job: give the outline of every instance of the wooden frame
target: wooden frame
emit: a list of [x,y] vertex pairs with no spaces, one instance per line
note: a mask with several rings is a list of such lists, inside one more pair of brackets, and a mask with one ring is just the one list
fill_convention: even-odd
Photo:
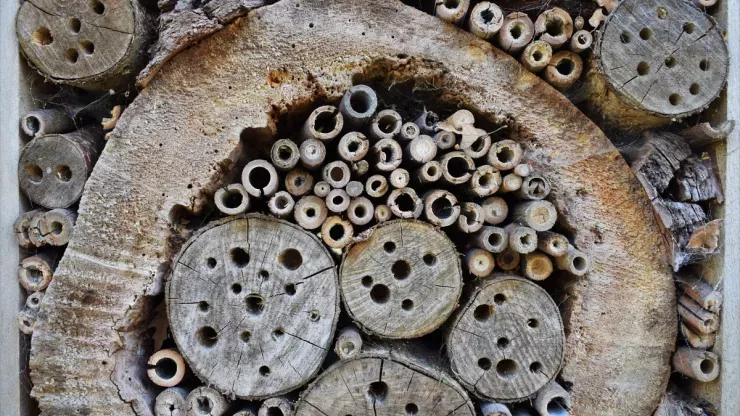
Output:
[[[3,403],[3,414],[11,416],[31,415],[34,407],[28,393],[30,387],[25,385],[24,362],[27,358],[26,343],[15,326],[15,315],[22,306],[23,296],[15,278],[20,253],[12,232],[12,225],[24,205],[17,183],[17,162],[22,144],[18,123],[20,116],[28,107],[28,82],[15,35],[15,15],[20,1],[0,1],[0,110],[0,203],[0,270],[0,292],[4,298],[0,305],[0,361],[0,399]],[[725,205],[724,254],[722,265],[725,304],[722,315],[722,330],[721,415],[740,415],[740,398],[735,391],[740,383],[740,285],[740,272],[736,269],[740,259],[740,166],[740,128],[728,138],[725,149],[719,152],[725,163]],[[724,0],[720,19],[727,28],[731,62],[725,104],[727,119],[740,120],[740,11],[735,0]]]

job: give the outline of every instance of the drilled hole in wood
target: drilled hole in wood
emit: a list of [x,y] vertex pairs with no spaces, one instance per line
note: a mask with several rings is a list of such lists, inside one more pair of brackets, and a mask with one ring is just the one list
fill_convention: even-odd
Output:
[[198,310],[201,312],[208,312],[210,307],[207,301],[200,301],[198,304]]
[[218,339],[218,335],[215,329],[208,326],[199,328],[195,335],[196,340],[199,344],[205,347],[213,347],[217,343]]
[[702,71],[708,71],[710,68],[710,62],[706,59],[704,59],[700,61],[699,66]]
[[257,316],[261,315],[264,310],[264,299],[261,295],[252,293],[254,294],[247,295],[245,299],[246,309],[248,313],[253,316]]
[[272,336],[273,334],[273,339],[277,340],[283,337],[285,333],[283,329],[281,328],[277,328],[273,331]]
[[665,59],[665,66],[669,68],[673,68],[677,64],[677,60],[674,56],[670,56]]
[[263,269],[259,271],[259,276],[262,280],[266,280],[268,279],[270,275],[268,271]]
[[437,258],[434,254],[430,253],[426,253],[422,258],[424,263],[428,266],[434,266],[437,262]]
[[418,406],[416,404],[412,403],[408,403],[405,407],[405,411],[407,415],[412,416],[417,414],[419,410]]
[[83,40],[85,41],[80,42],[80,49],[87,55],[91,55],[94,53],[95,49],[94,43],[88,40]]
[[282,410],[277,407],[268,407],[267,410],[267,416],[284,416]]
[[695,25],[694,24],[690,22],[686,22],[685,24],[684,22],[683,28],[684,32],[688,34],[692,34],[693,33],[695,29]]
[[629,44],[631,41],[631,35],[627,32],[626,31],[620,34],[620,42],[624,44]]
[[396,245],[394,242],[390,241],[383,243],[383,245],[384,251],[389,254],[393,253],[396,249]]
[[382,402],[386,399],[388,391],[388,387],[386,383],[381,381],[377,381],[370,384],[367,392],[369,397],[371,401],[376,402]]
[[499,293],[494,296],[494,303],[498,304],[496,305],[501,305],[505,303],[506,299],[506,297],[503,293]]
[[230,254],[230,259],[234,265],[240,268],[246,267],[250,260],[250,256],[247,251],[240,247],[236,247],[231,249]]
[[575,69],[575,65],[574,61],[568,58],[564,58],[559,61],[555,66],[558,72],[563,75],[566,76],[570,75]]
[[296,270],[302,265],[303,261],[302,255],[298,250],[290,248],[285,250],[279,255],[278,260],[279,264],[285,268],[289,270]]
[[36,183],[40,182],[43,178],[43,170],[36,164],[30,164],[25,166],[24,170],[30,181]]
[[509,379],[513,378],[516,374],[518,370],[518,366],[517,366],[516,362],[510,359],[506,359],[499,361],[496,367],[496,370],[499,376],[504,379]]
[[250,341],[252,336],[251,332],[247,331],[242,331],[239,336],[241,341],[246,343]]
[[371,276],[365,276],[361,279],[361,283],[364,287],[368,288],[372,286],[373,282],[373,280]]
[[480,322],[484,322],[488,320],[492,316],[494,308],[490,305],[484,304],[485,305],[480,305],[475,308],[474,313],[474,318]]
[[241,284],[237,283],[233,283],[235,284],[232,284],[231,289],[234,294],[238,294],[241,293],[242,289],[242,288]]
[[53,42],[53,37],[50,31],[47,27],[42,26],[37,28],[34,32],[32,36],[32,40],[36,45],[43,46],[47,46]]
[[267,366],[261,366],[258,371],[259,371],[259,374],[265,377],[269,376],[271,371],[269,370],[271,369]]
[[286,284],[284,288],[286,294],[292,296],[296,294],[296,285],[291,283],[287,284]]
[[309,314],[309,319],[314,322],[316,322],[320,320],[321,316],[320,312],[317,310],[311,310]]
[[537,319],[531,318],[532,319],[528,319],[527,323],[528,327],[532,328],[536,328],[539,326],[539,322]]
[[690,86],[689,90],[692,95],[696,95],[699,94],[700,90],[700,88],[699,84],[695,83],[694,83]]
[[215,258],[209,257],[211,258],[208,258],[206,263],[207,263],[208,268],[212,268],[211,269],[215,268],[217,264],[217,260]]
[[71,180],[72,176],[72,172],[68,165],[58,165],[55,169],[55,174],[58,180],[62,181],[63,182],[68,182]]
[[154,368],[155,372],[160,378],[164,380],[168,380],[172,378],[176,375],[178,367],[174,360],[165,357],[159,360],[156,364]]
[[356,348],[354,343],[350,341],[345,341],[340,345],[340,349],[344,355],[349,355],[353,352],[354,352]]
[[379,304],[383,304],[387,302],[390,298],[390,291],[388,287],[382,284],[377,284],[372,287],[370,292],[370,296],[372,301]]
[[407,278],[410,274],[411,270],[410,266],[408,262],[404,260],[398,260],[392,265],[391,269],[393,276],[397,279],[402,280]]
[[642,61],[638,63],[637,69],[637,73],[641,76],[647,75],[649,71],[649,65],[646,61]]
[[542,367],[542,364],[538,362],[534,362],[530,364],[529,370],[534,373],[534,372],[538,372],[541,371]]
[[414,302],[410,299],[404,299],[402,302],[401,306],[403,310],[408,311],[412,310],[414,306]]
[[70,31],[72,34],[76,34],[80,32],[81,28],[81,21],[77,18],[70,18],[68,22],[68,27]]
[[666,19],[668,15],[668,14],[667,10],[663,7],[658,7],[657,11],[657,15],[659,19]]
[[492,366],[491,360],[489,359],[484,357],[479,359],[477,365],[478,363],[479,368],[483,369],[485,371],[489,371]]
[[105,10],[105,6],[101,1],[97,0],[90,0],[89,5],[93,12],[97,14],[103,14]]
[[67,62],[71,64],[76,64],[79,58],[79,52],[74,48],[70,48],[68,49],[67,49],[64,55]]
[[240,192],[236,191],[228,191],[223,193],[221,197],[221,201],[224,206],[228,208],[237,208],[242,204],[243,200],[243,196]]
[[643,28],[639,33],[640,38],[644,40],[649,40],[652,36],[652,31],[648,28]]

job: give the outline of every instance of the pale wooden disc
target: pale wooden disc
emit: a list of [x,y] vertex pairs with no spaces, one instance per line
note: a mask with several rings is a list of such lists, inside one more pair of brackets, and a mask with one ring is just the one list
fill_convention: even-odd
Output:
[[435,368],[427,367],[423,364],[385,355],[362,353],[358,357],[339,362],[320,375],[302,394],[296,409],[296,416],[361,415],[474,415],[475,411],[465,391],[453,380]]
[[347,311],[365,330],[382,337],[394,339],[420,337],[438,328],[452,313],[460,297],[462,286],[462,271],[455,247],[445,234],[425,222],[410,220],[397,220],[377,226],[369,239],[355,244],[347,251],[340,268],[340,285]]
[[715,20],[683,0],[624,0],[608,17],[597,49],[599,68],[614,91],[630,106],[664,116],[685,116],[702,110],[717,96],[725,83],[728,70],[728,53],[726,44]]
[[167,307],[172,333],[181,353],[197,376],[226,395],[247,399],[259,399],[280,394],[299,387],[315,375],[330,348],[339,312],[336,270],[329,252],[315,237],[290,223],[259,215],[249,215],[245,217],[230,218],[210,225],[187,241],[174,264],[172,275],[167,285]]
[[520,401],[530,397],[556,377],[561,367],[564,354],[564,331],[558,307],[544,289],[530,281],[510,275],[499,275],[491,280],[485,280],[473,293],[470,300],[456,316],[447,337],[448,353],[453,371],[461,383],[475,395],[492,401],[511,402]]
[[16,21],[16,30],[22,50],[28,59],[42,72],[56,79],[64,80],[86,78],[100,74],[116,66],[126,55],[132,44],[136,24],[134,10],[131,0],[29,0],[21,5]]

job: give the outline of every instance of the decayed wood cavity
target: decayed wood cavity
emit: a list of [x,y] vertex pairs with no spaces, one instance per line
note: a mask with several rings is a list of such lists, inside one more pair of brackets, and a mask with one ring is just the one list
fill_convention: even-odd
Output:
[[331,344],[339,311],[334,263],[328,252],[316,238],[292,224],[258,215],[229,219],[209,225],[189,240],[177,258],[167,289],[167,310],[174,339],[193,372],[206,383],[227,395],[248,399],[264,398],[292,390],[307,382],[317,372]]
[[410,220],[396,220],[377,226],[369,238],[350,247],[340,267],[340,284],[344,301],[350,316],[369,332],[387,338],[416,338],[431,332],[442,324],[454,309],[462,290],[462,275],[460,263],[454,245],[443,233],[423,222]]
[[469,301],[456,316],[447,337],[448,352],[452,369],[462,384],[476,395],[485,399],[504,402],[520,401],[532,396],[558,374],[564,358],[564,337],[563,326],[557,305],[544,290],[532,282],[509,275],[500,275],[484,281],[473,293]]

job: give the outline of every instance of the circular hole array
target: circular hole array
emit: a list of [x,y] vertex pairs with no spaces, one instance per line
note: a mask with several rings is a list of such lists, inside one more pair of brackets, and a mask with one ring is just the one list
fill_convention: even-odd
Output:
[[233,283],[235,284],[232,284],[231,289],[234,294],[238,294],[241,293],[242,289],[242,288],[241,284],[237,283]]
[[[681,97],[679,94],[675,93],[669,96],[669,101],[671,105],[676,106],[681,102]],[[574,265],[577,269],[581,269],[577,266],[575,266],[577,259],[578,258],[574,259]]]
[[631,35],[627,32],[625,31],[620,34],[620,42],[624,44],[629,44],[631,41]]
[[699,64],[699,68],[703,71],[708,71],[710,68],[710,62],[706,59],[702,59]]

